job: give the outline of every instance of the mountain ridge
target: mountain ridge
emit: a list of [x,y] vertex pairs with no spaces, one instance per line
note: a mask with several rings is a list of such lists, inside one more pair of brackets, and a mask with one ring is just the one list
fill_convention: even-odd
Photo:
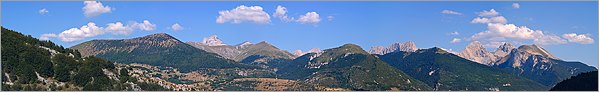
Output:
[[[84,56],[95,56],[122,63],[137,63],[148,64],[158,66],[170,66],[179,68],[183,71],[190,71],[205,68],[255,68],[255,67],[236,63],[231,60],[226,59],[214,53],[208,52],[205,51],[184,43],[177,39],[165,33],[158,33],[140,37],[128,39],[110,40],[94,40],[81,43],[70,48],[76,49],[87,54]],[[93,52],[95,53],[88,53]],[[180,64],[185,63],[187,64]]]

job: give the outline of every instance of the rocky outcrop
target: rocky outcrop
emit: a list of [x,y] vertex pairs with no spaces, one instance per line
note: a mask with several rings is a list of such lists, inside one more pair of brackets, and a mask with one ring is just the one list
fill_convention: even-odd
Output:
[[458,56],[478,63],[486,65],[490,65],[494,63],[497,59],[497,56],[494,54],[486,50],[479,41],[473,41],[462,51],[459,54],[458,52]]
[[387,53],[402,51],[407,52],[413,52],[417,50],[418,50],[415,43],[411,41],[407,41],[409,42],[399,43],[395,43],[390,45],[390,46],[386,48],[383,46],[377,46],[371,47],[371,48],[368,52],[372,54],[376,54],[383,55]]

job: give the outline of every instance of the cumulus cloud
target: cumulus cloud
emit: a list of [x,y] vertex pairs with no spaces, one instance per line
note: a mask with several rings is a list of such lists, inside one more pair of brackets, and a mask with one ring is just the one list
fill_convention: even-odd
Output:
[[493,9],[492,9],[488,11],[484,10],[481,12],[476,13],[480,16],[487,17],[492,17],[500,15],[499,14],[499,12],[498,12]]
[[487,30],[482,32],[477,33],[471,37],[472,39],[476,40],[480,40],[494,42],[510,40],[510,39],[517,40],[531,40],[538,44],[563,44],[567,42],[558,36],[547,34],[540,30],[533,30],[525,26],[517,26],[513,24],[505,24],[493,23],[489,23],[487,26]]
[[220,11],[219,14],[219,15],[216,20],[216,23],[222,24],[228,22],[236,24],[238,23],[247,22],[251,22],[261,24],[266,24],[270,22],[270,16],[264,10],[263,12],[263,8],[259,6],[246,6],[242,5],[235,8],[236,9]]
[[108,23],[107,26],[104,31],[110,32],[116,35],[127,35],[131,33],[132,33],[133,29],[133,28],[122,24],[121,22],[117,22],[115,23]]
[[457,43],[461,42],[461,39],[459,38],[454,38],[449,42],[452,43]]
[[484,23],[482,24],[487,23],[501,23],[503,24],[507,23],[507,19],[505,17],[501,16],[495,16],[497,17],[486,18],[482,17],[484,18],[478,17],[476,18],[471,21],[471,23]]
[[108,13],[111,12],[112,8],[111,7],[102,5],[102,3],[101,2],[93,1],[84,1],[84,5],[85,5],[83,8],[84,15],[87,17],[94,17],[104,13]]
[[518,3],[514,3],[513,2],[512,7],[517,9],[520,8],[520,4]]
[[443,14],[447,14],[458,15],[462,15],[462,13],[450,10],[442,10],[441,13]]
[[151,23],[150,21],[146,20],[145,19],[142,23],[134,22],[132,23],[132,27],[137,28],[141,30],[147,31],[151,31],[155,29],[156,27],[156,25]]
[[582,34],[570,33],[566,33],[568,34],[563,34],[562,37],[566,39],[570,42],[578,43],[583,44],[590,44],[594,43],[594,41],[590,36],[590,34]]
[[72,28],[64,31],[57,35],[63,41],[67,42],[71,42],[81,40],[88,37],[94,37],[98,35],[104,34],[103,28],[101,27],[96,26],[96,24],[92,22],[90,22],[86,25],[82,26],[79,28]]
[[319,14],[315,12],[309,12],[304,15],[301,15],[297,21],[298,22],[302,24],[318,24],[321,20]]
[[278,18],[282,21],[287,22],[293,21],[295,19],[292,17],[288,17],[287,12],[288,12],[287,8],[279,5],[278,7],[277,5],[277,7],[274,14],[272,15],[277,18]]
[[181,24],[176,23],[172,25],[171,28],[173,31],[177,31],[185,29],[182,27],[184,26],[179,25]]
[[106,27],[100,27],[95,24],[95,23],[91,22],[78,28],[71,28],[62,32],[58,34],[44,34],[39,38],[43,40],[48,40],[51,38],[58,38],[62,41],[66,42],[70,42],[82,40],[86,38],[93,37],[105,34],[106,33],[111,33],[114,35],[126,35],[130,34],[135,30],[154,30],[155,28],[155,24],[151,24],[149,21],[145,20],[142,23],[134,22],[131,23],[126,25],[120,22],[110,23],[106,24]]
[[38,14],[39,12],[42,16],[43,15],[49,12],[47,9],[43,8],[44,9],[38,10]]

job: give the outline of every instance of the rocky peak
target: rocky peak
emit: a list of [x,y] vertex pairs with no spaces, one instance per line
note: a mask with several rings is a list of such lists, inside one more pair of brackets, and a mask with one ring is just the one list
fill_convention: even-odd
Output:
[[293,56],[294,54],[297,58],[298,57],[305,54],[303,51],[299,50],[295,50],[293,53]]
[[248,42],[250,41],[245,41],[245,42],[235,45],[238,46],[245,46],[253,44],[254,43]]
[[236,45],[234,46],[238,49],[245,48],[251,45],[252,45],[254,44],[248,41],[246,41],[244,42]]
[[496,61],[497,59],[496,55],[486,50],[479,41],[474,41],[470,43],[462,52],[458,53],[458,56],[462,57],[469,60],[482,64],[489,65]]
[[485,49],[479,41],[474,41],[470,43],[469,42],[469,46],[468,44],[466,48],[468,50],[485,50]]
[[319,48],[313,48],[309,50],[306,52],[301,51],[303,50],[295,50],[293,54],[298,57],[308,53],[320,53],[323,51]]
[[373,48],[372,46],[368,52],[372,54],[382,54],[380,55],[385,54],[387,53],[384,53],[384,52],[386,48],[383,46],[374,46]]
[[375,46],[370,48],[369,53],[374,54],[378,54],[382,55],[388,53],[401,51],[408,52],[416,52],[414,51],[418,50],[414,42],[412,41],[406,41],[408,42],[400,43],[396,43],[392,44],[387,48],[386,48],[382,46]]
[[273,45],[265,41],[262,41],[253,45],[261,46],[265,46],[274,47]]
[[218,35],[213,35],[207,38],[204,38],[202,42],[204,45],[213,46],[218,46],[227,45],[223,43],[217,36]]
[[405,42],[399,45],[399,47],[400,51],[411,52],[413,52],[417,50],[416,44],[412,41],[409,41]]
[[505,43],[497,48],[497,50],[493,53],[499,57],[503,57],[510,53],[512,50],[516,48],[516,47],[511,44],[506,42],[507,43]]
[[559,59],[551,54],[541,47],[537,45],[533,44],[534,45],[523,45],[519,47],[518,46],[518,51],[521,51],[526,52],[532,54],[539,55],[550,58],[554,59],[559,60]]
[[305,53],[319,53],[323,51],[319,48],[313,48],[311,49],[307,52]]

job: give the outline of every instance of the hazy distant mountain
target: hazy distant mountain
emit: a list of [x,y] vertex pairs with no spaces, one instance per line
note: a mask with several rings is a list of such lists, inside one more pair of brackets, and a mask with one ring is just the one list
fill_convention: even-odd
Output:
[[394,90],[392,89],[401,90],[431,90],[431,88],[425,84],[407,75],[401,71],[393,68],[373,55],[371,55],[358,46],[353,44],[346,44],[340,47],[324,50],[323,52],[315,53],[309,53],[299,57],[290,62],[285,62],[288,64],[282,64],[278,69],[277,73],[281,75],[280,78],[288,78],[292,79],[305,80],[305,82],[317,85],[333,87],[346,88],[354,90]]
[[470,61],[436,47],[428,49],[421,49],[415,52],[394,52],[378,56],[384,61],[398,69],[415,78],[422,81],[436,90],[470,90],[474,91],[513,90],[547,90],[547,87],[536,82],[525,78],[509,74],[498,69]]
[[515,75],[522,76],[538,82],[547,86],[553,86],[560,81],[583,72],[594,71],[598,70],[596,68],[579,62],[569,62],[561,60],[557,58],[549,53],[544,49],[537,45],[523,45],[515,49],[513,49],[510,54],[500,59],[496,63],[493,67],[500,68]]
[[598,73],[597,71],[593,71],[591,72],[582,73],[578,75],[577,75],[565,80],[560,82],[553,87],[550,91],[598,91]]
[[158,66],[169,66],[179,68],[183,71],[195,70],[205,68],[254,68],[256,67],[236,63],[236,62],[227,59],[213,53],[207,52],[184,43],[169,35],[164,33],[159,33],[137,38],[117,40],[95,40],[89,41],[70,47],[79,50],[85,56],[95,56],[122,63],[137,63],[148,64]]
[[371,48],[368,52],[372,54],[376,54],[383,55],[387,53],[403,51],[408,52],[413,52],[417,50],[417,48],[414,42],[410,41],[406,41],[408,42],[400,43],[396,43],[392,44],[388,47],[386,48],[382,46],[377,46],[371,47]]
[[497,56],[491,52],[487,51],[482,45],[479,41],[473,41],[462,51],[457,54],[459,56],[472,61],[482,64],[486,65],[490,65],[494,63],[497,59]]
[[242,52],[237,49],[243,47],[247,46],[245,45],[249,45],[253,44],[249,42],[245,42],[241,44],[238,46],[232,46],[224,44],[216,35],[213,35],[207,38],[204,38],[202,42],[188,42],[186,43],[192,46],[206,51],[209,52],[215,53],[228,59],[234,60],[234,56],[235,57]]
[[294,55],[297,57],[301,56],[308,53],[318,53],[322,51],[320,48],[313,48],[311,49],[306,52],[299,50],[295,50],[293,54]]
[[[234,60],[238,62],[249,63],[265,63],[274,59],[293,59],[295,56],[287,51],[278,49],[278,48],[264,41],[256,44],[252,44],[251,42],[244,42],[234,46],[223,44],[221,40],[216,37],[218,36],[213,35],[208,38],[204,38],[204,41],[200,42],[186,42],[195,47],[206,51],[215,53],[228,59]],[[208,43],[212,41],[214,43]]]

